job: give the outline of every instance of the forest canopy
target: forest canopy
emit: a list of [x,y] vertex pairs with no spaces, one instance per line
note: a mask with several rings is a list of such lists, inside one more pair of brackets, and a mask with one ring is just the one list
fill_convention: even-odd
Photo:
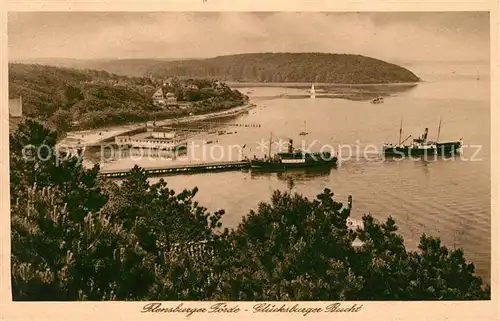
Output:
[[145,73],[160,77],[168,75],[191,77],[215,77],[226,81],[271,82],[293,82],[357,84],[399,83],[418,82],[419,78],[410,71],[402,67],[376,59],[360,55],[344,54],[312,53],[255,53],[223,56],[207,59],[163,62],[149,68]]
[[212,58],[183,60],[179,59],[131,59],[62,61],[57,60],[43,61],[44,64],[66,66],[79,69],[84,68],[102,70],[121,75],[143,77],[212,77],[227,81],[256,82],[320,83],[343,84],[373,84],[396,83],[413,83],[421,80],[409,70],[398,65],[362,55],[305,52],[303,53],[250,53],[220,56]]

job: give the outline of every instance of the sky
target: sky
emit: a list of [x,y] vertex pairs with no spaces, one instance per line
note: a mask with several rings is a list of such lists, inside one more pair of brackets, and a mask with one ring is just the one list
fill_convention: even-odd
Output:
[[156,13],[134,12],[9,12],[8,17],[8,36],[9,60],[40,58],[109,59],[122,58],[202,58],[231,54],[261,52],[315,52],[359,54],[394,62],[433,61],[488,61],[490,53],[489,16],[487,12],[356,13],[270,12],[255,13],[247,12],[166,12]]

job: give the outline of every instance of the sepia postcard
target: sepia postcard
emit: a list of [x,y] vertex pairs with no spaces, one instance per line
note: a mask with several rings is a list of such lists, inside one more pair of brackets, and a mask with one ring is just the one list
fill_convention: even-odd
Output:
[[2,247],[1,320],[240,319],[286,319],[329,318],[355,320],[498,320],[498,87],[498,2],[457,3],[453,2],[389,3],[299,1],[258,4],[247,1],[202,0],[181,2],[87,2],[83,1],[7,2],[2,13],[2,126],[1,161]]

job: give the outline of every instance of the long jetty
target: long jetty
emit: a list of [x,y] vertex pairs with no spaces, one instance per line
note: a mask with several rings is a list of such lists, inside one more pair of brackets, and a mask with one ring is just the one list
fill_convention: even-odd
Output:
[[[218,162],[191,164],[182,164],[158,167],[150,168],[144,168],[144,169],[148,175],[182,174],[193,173],[198,173],[215,172],[237,170],[247,169],[250,168],[250,162],[245,160],[240,161]],[[131,169],[121,169],[117,170],[101,170],[100,175],[104,177],[113,178],[121,178],[126,177]]]

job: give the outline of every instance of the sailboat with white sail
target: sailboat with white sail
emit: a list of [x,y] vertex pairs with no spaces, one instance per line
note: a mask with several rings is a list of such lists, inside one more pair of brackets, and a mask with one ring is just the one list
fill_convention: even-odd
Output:
[[314,98],[316,97],[316,93],[315,88],[313,83],[310,90],[310,98]]

